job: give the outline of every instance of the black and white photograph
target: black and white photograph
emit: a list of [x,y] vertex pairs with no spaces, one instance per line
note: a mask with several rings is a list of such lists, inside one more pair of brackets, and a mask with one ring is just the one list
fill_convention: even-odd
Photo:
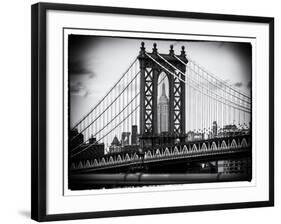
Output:
[[[47,3],[32,4],[31,99],[31,218],[37,221],[47,221],[158,214],[263,207],[274,206],[274,18],[248,15],[193,12],[169,9],[133,8]],[[205,221],[210,221],[211,214]]]
[[135,188],[147,186],[217,182],[252,181],[252,69],[253,63],[252,43],[245,41],[211,41],[207,39],[164,39],[69,34],[67,44],[68,104],[68,189],[72,191],[81,190],[123,188]]

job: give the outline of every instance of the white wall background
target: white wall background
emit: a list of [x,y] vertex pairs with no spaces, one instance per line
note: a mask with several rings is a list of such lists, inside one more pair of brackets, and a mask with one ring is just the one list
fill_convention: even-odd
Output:
[[[0,137],[1,141],[0,150],[0,223],[34,223],[30,218],[30,112],[30,6],[37,1],[12,0],[1,2],[0,13],[0,25],[1,29],[0,40],[0,53],[1,57],[0,76]],[[279,97],[281,90],[278,86],[281,82],[280,75],[280,43],[281,35],[280,31],[281,19],[279,1],[269,0],[263,1],[253,0],[232,0],[228,1],[222,0],[175,0],[171,1],[157,0],[91,0],[61,0],[60,3],[69,3],[127,7],[132,7],[203,12],[275,17],[275,112],[276,116],[275,121],[275,156],[276,204],[274,208],[239,209],[231,210],[188,213],[161,215],[140,216],[91,220],[60,222],[61,223],[120,223],[124,224],[129,223],[218,223],[263,223],[270,222],[277,223],[281,217],[280,180],[280,168],[281,126],[280,114],[281,108]]]

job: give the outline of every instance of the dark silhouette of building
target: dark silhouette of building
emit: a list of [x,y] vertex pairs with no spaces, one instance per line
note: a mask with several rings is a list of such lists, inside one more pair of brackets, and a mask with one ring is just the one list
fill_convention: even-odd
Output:
[[135,152],[138,152],[139,148],[139,146],[135,145],[127,145],[123,147],[121,148],[123,149],[121,149],[123,153],[126,153],[127,152],[131,154]]
[[218,136],[216,135],[218,134],[217,131],[217,122],[215,121],[213,122],[212,131],[212,136],[213,138]]
[[97,138],[93,137],[93,134],[90,139],[89,137],[89,144],[93,144],[97,143],[96,139]]
[[131,141],[131,145],[136,145],[137,143],[137,125],[132,125],[132,132]]
[[109,153],[112,153],[121,152],[121,144],[117,137],[118,136],[115,136],[110,146],[109,147]]
[[70,130],[69,133],[69,145],[70,143],[69,147],[72,149],[80,145],[84,142],[84,137],[82,133],[79,133],[77,129],[73,129],[75,130]]
[[118,136],[115,136],[111,144],[113,146],[121,146],[121,144],[117,137]]
[[104,156],[104,150],[105,148],[104,143],[98,143],[94,137],[92,136],[93,137],[89,138],[89,143],[85,143],[79,146],[75,152],[75,153],[80,152],[73,158],[71,158],[71,161],[74,162],[81,161],[90,160]]

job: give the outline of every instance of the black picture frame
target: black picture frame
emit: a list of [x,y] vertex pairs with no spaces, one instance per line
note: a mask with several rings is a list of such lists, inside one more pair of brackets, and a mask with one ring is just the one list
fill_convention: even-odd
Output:
[[[110,7],[66,4],[42,3],[32,4],[31,19],[31,43],[31,74],[32,78],[31,89],[32,101],[31,108],[32,145],[31,162],[31,174],[32,178],[31,183],[31,218],[38,221],[47,221],[94,218],[153,214],[185,212],[214,210],[274,206],[274,18],[268,17],[262,17],[201,13],[177,11],[170,11],[145,9]],[[262,23],[269,24],[269,106],[269,200],[265,201],[219,204],[188,206],[166,207],[125,210],[93,212],[62,214],[48,215],[46,211],[46,140],[47,117],[46,110],[47,110],[46,101],[46,14],[48,10],[57,10],[81,12],[94,12],[145,16],[187,18],[214,20],[248,22]]]

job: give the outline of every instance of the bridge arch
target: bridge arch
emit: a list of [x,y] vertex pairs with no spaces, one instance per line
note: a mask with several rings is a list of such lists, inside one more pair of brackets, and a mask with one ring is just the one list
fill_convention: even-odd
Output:
[[78,165],[78,169],[82,169],[83,167],[82,161],[80,161]]
[[114,163],[114,160],[112,156],[111,155],[108,162],[111,164]]
[[157,133],[159,134],[164,133],[171,132],[171,122],[170,118],[171,110],[170,108],[172,107],[171,102],[171,95],[170,97],[171,92],[170,85],[171,81],[171,77],[164,71],[160,70],[157,76],[157,81],[156,94],[155,103],[157,106]]
[[121,155],[118,155],[117,158],[117,162],[122,162],[122,158]]
[[241,142],[241,147],[247,147],[248,145],[246,138],[243,138]]
[[71,165],[71,169],[75,169],[76,167],[75,168],[75,163],[72,163]]
[[217,150],[217,146],[215,142],[212,142],[211,146],[211,150],[214,150],[212,151]]
[[93,164],[94,166],[98,166],[98,162],[97,159],[94,159],[94,163]]
[[134,160],[138,160],[139,158],[139,156],[135,153],[133,157]]
[[178,147],[176,146],[175,146],[173,154],[176,155],[180,154],[179,153]]
[[152,158],[152,155],[150,150],[149,149],[146,153],[145,151],[145,158]]
[[155,153],[155,156],[158,157],[162,156],[160,151],[158,147]]
[[86,168],[90,168],[91,166],[90,162],[91,161],[87,160],[85,166]]
[[188,150],[186,145],[184,145],[182,152],[184,154],[188,153]]
[[[140,108],[142,108],[140,111],[140,135],[153,135],[158,133],[157,120],[157,92],[158,78],[161,74],[165,74],[168,80],[169,90],[169,107],[168,130],[169,133],[173,133],[180,134],[185,133],[185,83],[175,76],[181,76],[181,80],[185,80],[185,77],[182,77],[179,71],[185,73],[186,66],[174,57],[174,51],[172,45],[169,54],[159,54],[157,48],[156,44],[154,44],[152,53],[147,53],[143,42],[142,42],[138,58],[140,66],[140,87],[141,85],[140,94]],[[156,62],[164,60],[170,64],[169,71],[172,71],[176,73],[174,76],[167,72],[165,67],[160,63]],[[185,52],[184,47],[182,47],[181,54],[176,56],[186,63],[188,63]]]
[[227,149],[227,145],[224,139],[221,144],[221,147],[219,148],[223,149]]
[[197,152],[198,150],[197,145],[195,144],[193,144],[192,148],[192,152]]
[[205,143],[203,143],[201,147],[202,152],[203,151],[207,151],[207,147]]
[[231,143],[231,148],[237,148],[237,144],[234,138]]
[[101,165],[105,165],[106,163],[105,158],[103,157],[100,162]]
[[166,148],[164,152],[165,157],[166,156],[170,155],[170,152],[168,148]]
[[125,161],[130,161],[131,159],[128,153],[126,153],[125,157]]

